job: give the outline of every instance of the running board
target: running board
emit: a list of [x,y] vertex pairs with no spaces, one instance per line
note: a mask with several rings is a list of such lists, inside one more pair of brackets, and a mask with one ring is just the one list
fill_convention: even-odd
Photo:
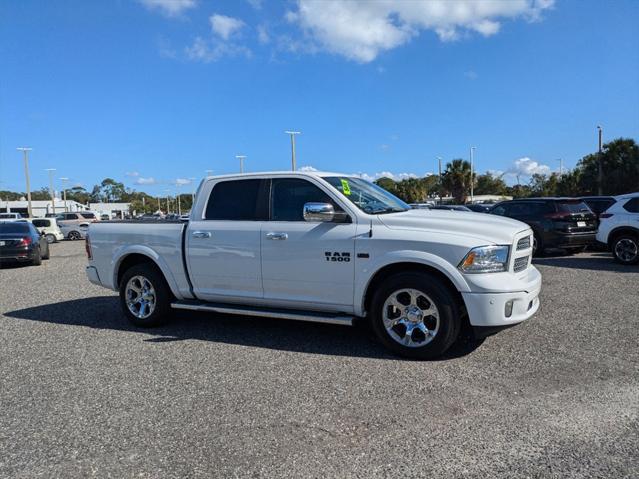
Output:
[[281,309],[263,308],[256,307],[194,301],[178,301],[172,303],[171,308],[176,309],[210,312],[225,314],[229,314],[266,317],[270,318],[285,319],[352,326],[354,317],[335,313],[325,313],[309,311]]

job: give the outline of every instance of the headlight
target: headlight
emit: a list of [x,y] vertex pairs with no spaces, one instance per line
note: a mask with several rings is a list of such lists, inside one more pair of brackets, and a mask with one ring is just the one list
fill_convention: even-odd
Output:
[[459,265],[459,269],[466,273],[479,273],[500,272],[507,271],[509,252],[509,246],[483,246],[474,248],[467,254]]

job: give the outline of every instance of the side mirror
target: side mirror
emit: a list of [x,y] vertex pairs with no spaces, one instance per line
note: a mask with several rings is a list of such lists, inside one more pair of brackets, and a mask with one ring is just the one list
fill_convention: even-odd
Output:
[[306,222],[330,222],[334,221],[335,217],[335,213],[333,205],[326,203],[321,203],[309,202],[304,205],[303,210],[303,217]]

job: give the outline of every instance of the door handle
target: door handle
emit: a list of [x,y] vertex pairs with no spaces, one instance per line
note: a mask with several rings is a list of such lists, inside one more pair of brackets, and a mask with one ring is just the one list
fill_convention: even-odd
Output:
[[266,234],[266,238],[272,240],[284,240],[288,239],[288,234],[286,233],[279,233],[271,232]]
[[209,238],[211,237],[211,233],[209,232],[199,231],[195,231],[193,232],[192,233],[192,237],[197,238]]

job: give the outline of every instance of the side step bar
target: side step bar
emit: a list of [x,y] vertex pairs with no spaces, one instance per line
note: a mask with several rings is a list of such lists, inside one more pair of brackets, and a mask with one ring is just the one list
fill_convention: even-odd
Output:
[[351,326],[353,323],[354,317],[335,313],[326,313],[296,310],[264,308],[217,303],[210,303],[184,300],[173,302],[170,306],[175,309],[220,313],[223,314],[230,314],[296,320],[332,324],[346,325]]

